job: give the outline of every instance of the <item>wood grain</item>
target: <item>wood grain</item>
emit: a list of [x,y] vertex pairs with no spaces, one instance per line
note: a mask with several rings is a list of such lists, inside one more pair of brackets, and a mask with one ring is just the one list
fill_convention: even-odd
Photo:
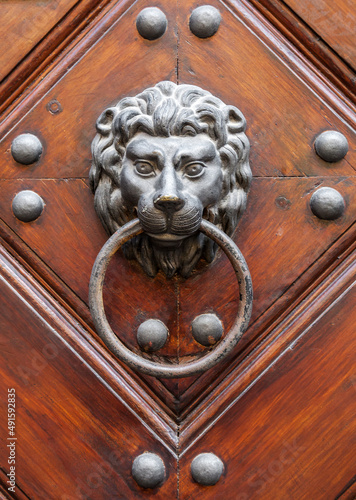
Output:
[[[223,11],[223,22],[216,36],[207,42],[194,37],[187,28],[189,9],[181,9],[179,56],[179,74],[181,80],[194,83],[210,71],[209,88],[228,101],[242,107],[249,124],[249,136],[252,144],[251,161],[256,180],[251,193],[247,213],[236,238],[250,265],[255,288],[254,319],[258,318],[310,266],[353,221],[353,152],[349,152],[345,160],[334,165],[326,164],[314,153],[313,142],[316,134],[333,120],[347,135],[352,146],[354,139],[348,128],[303,85],[282,61],[227,10]],[[131,7],[119,22],[105,27],[105,35],[91,49],[83,48],[82,57],[3,141],[4,152],[2,170],[4,179],[13,179],[20,176],[23,181],[5,181],[1,182],[3,219],[23,240],[83,302],[87,302],[88,281],[94,259],[106,238],[94,212],[86,180],[90,163],[90,147],[95,119],[105,106],[155,80],[175,77],[177,39],[174,32],[167,32],[161,40],[146,42],[136,34],[134,22],[140,7]],[[236,308],[236,285],[227,263],[222,256],[211,269],[196,274],[191,281],[181,285],[179,312],[176,305],[177,284],[160,278],[149,280],[137,266],[115,259],[117,270],[107,276],[107,314],[113,326],[130,348],[136,349],[135,332],[140,321],[156,315],[166,322],[171,332],[170,342],[163,353],[177,358],[201,350],[191,337],[190,326],[195,314],[214,309],[222,318],[227,332],[232,322]],[[316,223],[308,208],[308,198],[313,189],[322,182],[343,187],[348,206],[344,219],[332,224]],[[32,225],[17,222],[11,212],[11,201],[17,190],[29,188],[40,191],[47,204],[42,217]],[[19,132],[35,132],[44,143],[44,153],[36,165],[25,168],[13,162],[10,151],[11,141]],[[213,58],[219,53],[219,67],[228,74],[227,64],[246,68],[246,72],[232,73],[229,83],[221,88],[221,75],[203,66]],[[168,403],[180,412],[179,399],[193,380],[164,383],[178,400]],[[52,97],[61,103],[62,113],[50,114],[45,106]],[[112,83],[118,70],[131,75],[120,86],[120,93]],[[249,83],[251,79],[264,82],[262,95],[253,92]],[[227,52],[228,41],[233,45],[243,41],[245,50]],[[176,15],[175,9],[162,6],[172,24]],[[210,283],[218,281],[213,299],[207,292]],[[251,64],[253,52],[260,55],[259,66]],[[158,296],[156,303],[144,301],[148,294]],[[116,53],[117,39],[126,50]],[[306,102],[303,111],[299,105],[301,95]],[[241,345],[241,349],[254,338],[252,334]],[[266,274],[264,258],[271,262]],[[284,207],[278,204],[281,199],[287,200]],[[266,129],[265,122],[275,124]],[[79,266],[77,262],[78,255],[82,256]],[[240,91],[236,103],[236,89]],[[258,112],[265,118],[260,120]]]
[[[354,179],[324,178],[324,184],[338,188],[347,201],[347,209],[343,218],[335,222],[320,221],[309,212],[308,201],[315,187],[315,179],[299,178],[264,179],[259,178],[254,181],[247,212],[235,239],[244,254],[251,271],[255,292],[253,320],[257,318],[281,296],[288,288],[331,244],[355,219]],[[79,180],[48,180],[0,181],[0,208],[4,220],[39,257],[68,285],[81,300],[87,303],[89,281],[92,265],[107,237],[94,211],[92,197],[87,184]],[[230,328],[236,312],[237,289],[234,275],[226,258],[221,254],[213,265],[194,274],[192,278],[179,284],[179,312],[176,301],[177,286],[174,280],[167,280],[159,274],[154,280],[146,276],[137,264],[131,263],[121,256],[114,259],[107,273],[105,301],[108,318],[113,327],[130,348],[137,349],[135,332],[141,321],[153,317],[166,323],[171,333],[170,342],[162,353],[171,356],[184,355],[201,350],[191,337],[190,326],[194,317],[208,311],[214,311],[222,318],[226,332]],[[11,204],[13,198],[20,189],[33,189],[41,195],[46,204],[43,215],[35,222],[28,224],[16,220],[12,213]],[[179,397],[192,380],[167,385]],[[282,195],[289,201],[288,210],[282,209],[276,202]],[[252,340],[253,335],[246,334],[241,350]],[[293,255],[289,253],[288,248],[294,248]],[[148,295],[152,297],[152,301],[145,300]],[[265,269],[265,259],[270,263]],[[178,313],[180,318],[180,328],[178,328]],[[214,294],[210,284],[214,283]],[[237,348],[235,356],[241,351]]]
[[[355,15],[345,0],[300,3],[276,0],[211,0],[223,17],[217,34],[203,41],[189,31],[189,16],[198,3],[160,1],[154,4],[167,15],[168,28],[163,37],[155,41],[142,40],[135,28],[136,16],[145,7],[153,6],[147,1],[71,0],[26,1],[27,19],[23,18],[24,2],[0,2],[2,54],[0,169],[0,369],[3,395],[8,387],[17,388],[18,455],[17,498],[72,500],[76,499],[191,498],[333,500],[354,498],[355,382],[354,378],[356,210],[355,103],[352,36],[345,40],[345,28]],[[250,267],[255,294],[252,324],[231,356],[218,366],[199,377],[168,381],[139,376],[113,357],[95,333],[87,306],[89,277],[94,260],[107,237],[95,213],[87,178],[91,160],[90,144],[95,133],[95,121],[104,108],[163,79],[200,85],[230,104],[237,105],[246,116],[254,177],[246,211],[234,236]],[[213,311],[222,319],[226,334],[236,313],[238,289],[230,264],[221,251],[212,265],[200,264],[189,280],[147,277],[136,263],[127,261],[120,252],[113,259],[106,276],[104,296],[109,323],[128,347],[139,353],[135,332],[142,321],[152,317],[163,320],[170,329],[170,340],[155,361],[167,357],[179,363],[206,351],[191,338],[191,323],[196,315]],[[131,476],[132,459],[147,450],[163,457],[168,480],[154,492],[138,488]],[[321,186],[335,187],[345,197],[346,213],[336,221],[320,221],[309,211],[310,196]],[[225,473],[216,487],[202,488],[190,476],[191,459],[205,451],[217,453],[225,463]],[[320,131],[337,129],[346,135],[351,148],[344,160],[330,165],[315,155],[314,142]],[[43,197],[46,207],[39,220],[26,224],[17,220],[10,209],[14,195],[24,189],[33,189]],[[25,168],[12,160],[11,141],[24,131],[36,134],[43,143],[43,153],[38,163]],[[0,449],[0,496],[6,498],[6,447]],[[56,99],[60,111],[53,113],[48,104]],[[341,33],[340,14],[346,20]]]
[[204,88],[206,84],[206,75],[209,74],[209,90],[227,103],[236,105],[245,115],[247,122],[247,132],[252,144],[250,157],[253,173],[257,176],[296,176],[355,175],[356,161],[350,157],[337,164],[327,164],[316,156],[313,146],[315,138],[321,131],[335,128],[346,134],[350,141],[350,151],[354,148],[355,134],[342,123],[337,116],[337,110],[333,111],[317,98],[311,87],[295,75],[307,72],[300,60],[286,61],[286,55],[278,52],[278,40],[274,40],[271,32],[268,42],[261,41],[260,37],[266,28],[256,18],[254,24],[255,32],[251,32],[247,25],[249,13],[240,2],[235,1],[236,17],[218,1],[210,3],[220,9],[222,21],[218,32],[210,39],[199,39],[190,32],[188,25],[191,8],[188,1],[180,11],[179,82],[196,84]]
[[217,415],[222,414],[250,388],[263,374],[266,370],[270,369],[279,358],[298,338],[309,325],[314,323],[355,280],[356,274],[355,256],[356,245],[354,242],[344,255],[339,255],[333,266],[329,266],[319,278],[309,283],[309,285],[293,303],[265,329],[260,334],[260,338],[250,344],[245,352],[232,363],[228,364],[225,370],[216,377],[205,393],[199,392],[196,385],[201,388],[204,383],[201,379],[190,387],[183,396],[183,400],[190,397],[195,396],[194,405],[190,400],[189,410],[183,413],[180,425],[180,445],[183,450],[203,432],[212,425]]
[[[257,496],[264,499],[277,498],[294,498],[303,499],[314,498],[333,499],[354,474],[353,450],[355,446],[355,391],[353,373],[355,361],[355,288],[351,285],[317,321],[308,327],[298,339],[236,402],[228,411],[215,419],[214,424],[180,459],[180,489],[182,498],[216,498],[217,494],[227,499],[244,500]],[[194,483],[190,475],[190,462],[200,452],[212,452],[220,456],[225,465],[225,472],[219,483],[213,487],[202,487]]]
[[135,374],[124,368],[105,350],[102,344],[96,341],[92,331],[82,328],[73,315],[66,310],[28,273],[0,246],[0,260],[2,277],[12,288],[17,297],[22,299],[32,310],[41,310],[41,316],[45,322],[71,352],[76,353],[111,392],[138,416],[141,421],[146,423],[153,433],[175,453],[177,444],[176,426],[169,411],[147,386],[143,387],[142,382]]
[[336,52],[352,67],[356,70],[356,33],[355,29],[356,21],[356,17],[354,9],[354,2],[351,0],[338,0],[336,3],[331,0],[307,0],[303,2],[298,2],[294,0],[286,0],[286,4],[301,18]]
[[323,73],[328,81],[333,83],[338,88],[353,102],[356,103],[355,86],[355,71],[346,64],[341,58],[323,39],[284,2],[280,0],[251,0],[252,5],[281,32],[311,63]]
[[2,0],[0,3],[0,16],[1,20],[0,29],[0,36],[2,48],[0,75],[0,82],[21,60],[61,19],[75,4],[78,0],[51,0],[47,1],[42,4],[34,0],[29,0],[17,2],[12,1],[10,2]]
[[[95,122],[105,108],[116,103],[124,96],[134,95],[142,89],[163,80],[175,79],[176,57],[176,37],[172,30],[166,32],[162,38],[152,42],[142,39],[138,34],[135,24],[137,15],[144,6],[135,4],[123,14],[122,9],[117,8],[117,16],[121,17],[119,22],[112,18],[110,26],[105,28],[106,35],[98,40],[91,49],[80,54],[81,60],[68,71],[66,61],[62,62],[66,75],[45,96],[38,99],[32,111],[21,118],[13,131],[2,144],[8,163],[2,165],[2,177],[18,177],[19,171],[11,156],[10,149],[13,138],[20,133],[31,131],[41,139],[45,150],[38,164],[21,170],[21,176],[40,178],[68,178],[87,177],[91,159],[90,145],[95,133]],[[47,109],[47,104],[54,99],[60,103],[61,112],[53,114]],[[166,15],[171,19],[175,19],[175,7],[164,7]],[[55,138],[55,146],[51,137]]]
[[[60,22],[53,26],[52,30],[43,37],[33,48],[12,70],[0,83],[0,113],[6,110],[13,101],[21,94],[22,98],[27,91],[30,83],[40,74],[46,70],[50,62],[54,60],[64,49],[71,41],[81,35],[84,28],[97,16],[103,11],[108,0],[103,1],[97,0],[82,0],[74,5],[61,20]],[[22,2],[22,11],[26,14],[26,7],[28,3]]]
[[[12,285],[7,278],[9,264],[2,257],[0,283],[2,297],[0,321],[2,353],[1,369],[2,391],[6,394],[8,386],[16,388],[16,435],[18,439],[17,456],[17,483],[32,498],[76,498],[80,497],[79,489],[84,494],[100,499],[111,498],[140,498],[148,493],[137,486],[131,475],[132,460],[139,454],[148,451],[157,452],[164,460],[167,472],[167,481],[157,493],[158,498],[175,497],[176,487],[175,459],[173,455],[142,422],[134,408],[130,408],[116,393],[111,391],[99,375],[79,354],[77,350],[68,349],[59,328],[54,329],[47,320],[49,312],[41,307],[39,302],[28,302],[29,284],[23,279],[12,274]],[[0,460],[7,472],[6,448],[2,447]],[[12,328],[16,321],[16,329]]]

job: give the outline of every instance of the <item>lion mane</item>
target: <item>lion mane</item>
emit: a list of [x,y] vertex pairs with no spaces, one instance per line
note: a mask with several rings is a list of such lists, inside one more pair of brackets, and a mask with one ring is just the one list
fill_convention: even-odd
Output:
[[[203,214],[203,218],[215,224],[227,234],[232,235],[245,208],[252,175],[249,164],[249,142],[245,134],[246,122],[241,112],[235,106],[227,105],[207,91],[196,86],[163,81],[133,97],[126,97],[120,100],[117,105],[107,108],[99,117],[96,124],[97,133],[92,143],[92,151],[93,161],[89,175],[91,189],[95,195],[94,202],[96,211],[104,227],[109,235],[128,222],[136,217],[136,207],[125,205],[121,194],[120,179],[122,164],[128,142],[139,132],[162,137],[207,134],[215,143],[221,159],[223,178],[221,197],[217,204],[207,207]],[[201,257],[208,262],[213,261],[216,251],[216,244],[200,232],[184,240],[177,249],[161,249],[154,246],[146,234],[138,235],[123,246],[126,257],[137,260],[149,275],[154,276],[160,269],[170,278],[178,271],[184,277],[188,277]]]

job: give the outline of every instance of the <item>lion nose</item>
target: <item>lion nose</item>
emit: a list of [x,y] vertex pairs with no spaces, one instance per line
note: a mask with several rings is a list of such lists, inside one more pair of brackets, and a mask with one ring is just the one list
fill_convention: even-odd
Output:
[[168,194],[166,195],[161,195],[157,197],[154,201],[154,204],[157,209],[164,211],[177,211],[181,209],[184,205],[185,203],[179,196],[172,194]]
[[153,201],[155,207],[160,210],[166,212],[175,212],[181,209],[185,203],[180,194],[179,189],[181,186],[173,165],[169,162],[167,162],[158,180],[158,189]]

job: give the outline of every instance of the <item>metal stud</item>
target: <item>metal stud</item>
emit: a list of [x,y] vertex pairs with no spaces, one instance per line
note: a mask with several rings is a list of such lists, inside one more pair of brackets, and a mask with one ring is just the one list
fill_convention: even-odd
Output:
[[29,165],[39,160],[42,153],[42,145],[39,139],[35,135],[26,133],[18,136],[13,140],[11,147],[11,152],[14,159],[17,162],[25,165]]
[[137,339],[138,343],[142,350],[149,352],[153,352],[158,350],[162,348],[165,344],[167,340],[169,333],[167,328],[161,320],[149,319],[141,324],[138,329],[137,334]]
[[316,138],[315,144],[315,148],[316,152],[324,161],[331,162],[337,162],[344,158],[344,157],[348,151],[348,142],[345,136],[339,132],[330,130],[322,133]]
[[343,215],[345,209],[345,205],[344,200],[341,194],[336,190],[332,188],[328,187],[324,187],[315,191],[312,196],[310,200],[310,206],[313,213],[316,216],[320,219],[327,220],[333,220],[337,219]]
[[165,15],[159,8],[155,7],[149,7],[142,10],[137,17],[136,22],[136,26],[139,33],[143,38],[150,40],[154,40],[161,37],[165,33],[167,26],[167,19]]
[[220,25],[221,20],[221,16],[219,11],[214,7],[210,5],[206,5],[195,8],[190,17],[189,26],[192,33],[196,36],[200,38],[207,38],[213,36],[217,32]]
[[191,473],[194,480],[198,483],[205,486],[211,486],[217,483],[221,477],[224,470],[224,465],[219,457],[212,453],[202,453],[194,458],[191,465]]
[[20,220],[24,222],[29,222],[33,221],[38,218],[41,214],[44,207],[44,203],[41,197],[36,193],[32,191],[28,190],[24,190],[17,194],[13,200],[12,205],[12,209],[15,216]]
[[199,343],[204,346],[209,346],[213,345],[221,339],[223,332],[223,327],[221,322],[218,317],[214,314],[202,314],[194,319],[192,323],[192,334],[195,340]]
[[164,482],[165,478],[165,467],[163,462],[161,458],[157,455],[152,453],[147,452],[136,457],[133,463],[132,468],[132,474],[137,484],[143,488],[154,488],[160,485]]

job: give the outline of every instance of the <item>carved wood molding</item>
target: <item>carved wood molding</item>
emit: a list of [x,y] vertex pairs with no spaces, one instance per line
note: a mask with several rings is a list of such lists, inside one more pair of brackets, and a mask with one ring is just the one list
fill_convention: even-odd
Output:
[[[21,94],[22,85],[18,94],[14,94],[15,100],[6,101],[0,109],[0,117],[2,112],[0,128],[5,134],[7,129],[6,125],[3,130],[1,125],[7,123],[7,116],[20,118],[33,107],[41,96],[43,97],[49,90],[91,46],[96,41],[100,38],[125,11],[131,7],[132,0],[122,0],[118,2],[113,0],[102,10],[103,5],[98,5],[97,9],[93,11],[93,18],[91,23],[87,24],[85,16],[74,32],[74,37],[70,37],[63,42],[53,53],[56,57],[44,60],[42,65],[39,68],[39,72],[34,72],[30,79],[25,81],[23,87],[27,86],[25,91]],[[70,25],[68,29],[73,29]],[[99,14],[94,17],[95,13]],[[65,57],[70,54],[68,58]]]
[[265,375],[273,366],[275,362],[291,349],[302,337],[308,333],[310,326],[323,317],[326,312],[346,294],[348,290],[354,286],[356,275],[356,243],[353,243],[337,261],[331,273],[327,271],[320,277],[315,288],[308,295],[308,290],[302,295],[299,305],[290,309],[281,322],[270,329],[268,337],[255,348],[249,356],[245,356],[238,368],[232,371],[212,393],[180,423],[180,448],[182,456],[196,439],[208,431],[217,419],[221,418],[225,411],[237,402],[254,384],[257,380]]
[[353,102],[340,93],[336,87],[321,74],[320,70],[305,57],[293,44],[264,17],[260,13],[256,8],[248,3],[244,0],[226,0],[226,6],[231,9],[238,18],[243,22],[258,36],[260,36],[264,43],[286,64],[295,71],[295,74],[310,88],[319,96],[319,98],[329,106],[337,111],[344,120],[355,129],[356,123],[356,107]]
[[177,444],[177,426],[168,415],[169,412],[154,400],[147,389],[143,390],[133,379],[108,353],[93,337],[89,331],[83,329],[78,322],[54,300],[14,259],[4,248],[0,246],[0,274],[2,278],[18,294],[28,307],[34,310],[49,325],[64,344],[63,348],[68,347],[84,362],[89,366],[101,385],[106,386],[132,413],[140,422],[144,422],[147,429],[169,449],[174,456]]
[[61,54],[71,42],[79,36],[82,36],[82,32],[90,25],[97,16],[102,16],[106,6],[110,0],[85,0],[73,6],[60,22],[51,29],[46,35],[19,63],[0,83],[0,116],[11,103],[21,95],[21,99],[28,92],[27,88],[39,75],[44,73],[51,62]]
[[[325,75],[327,79],[342,91],[351,101],[356,102],[355,89],[355,73],[336,52],[325,43],[321,37],[316,33],[284,2],[280,0],[250,0],[250,3],[267,19],[317,68]],[[249,2],[244,2],[247,6]]]
[[[196,440],[203,435],[227,409],[238,402],[239,398],[273,367],[274,363],[308,332],[310,322],[315,323],[331,308],[354,283],[356,275],[356,246],[355,242],[340,254],[340,241],[334,250],[334,261],[330,268],[326,269],[316,282],[310,283],[298,300],[297,308],[294,302],[276,323],[271,325],[263,341],[247,356],[236,361],[235,366],[229,374],[224,373],[219,376],[219,383],[212,392],[205,392],[205,399],[196,406],[186,410],[178,425],[170,410],[150,393],[148,388],[134,380],[133,376],[108,354],[104,347],[86,330],[24,269],[15,260],[4,248],[0,247],[0,273],[30,307],[35,309],[54,330],[63,342],[70,346],[75,354],[91,366],[100,383],[106,385],[133,413],[170,451],[176,457],[177,449],[182,456]],[[354,238],[355,231],[342,238],[344,245]]]

